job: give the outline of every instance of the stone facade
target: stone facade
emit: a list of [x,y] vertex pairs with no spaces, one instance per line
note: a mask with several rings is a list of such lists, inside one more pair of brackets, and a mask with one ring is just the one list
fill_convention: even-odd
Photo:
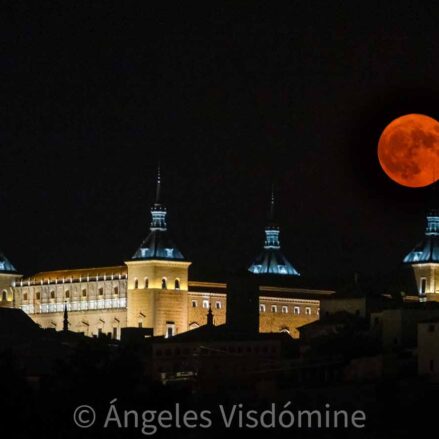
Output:
[[[215,325],[226,323],[227,289],[225,283],[190,281],[188,277],[189,262],[156,260],[130,261],[121,266],[47,272],[20,279],[15,276],[8,279],[8,304],[22,309],[44,328],[62,329],[64,306],[68,309],[69,329],[90,336],[96,336],[102,333],[109,334],[114,338],[120,338],[121,329],[125,327],[153,328],[154,335],[173,335],[205,325],[208,308],[212,307]],[[333,291],[310,290],[266,286],[260,288],[259,310],[260,314],[260,332],[287,332],[294,337],[298,337],[298,327],[318,319],[321,299],[331,295]]]

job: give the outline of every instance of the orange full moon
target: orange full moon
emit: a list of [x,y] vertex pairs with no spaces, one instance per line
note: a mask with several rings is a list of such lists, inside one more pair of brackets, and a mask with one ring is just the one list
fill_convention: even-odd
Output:
[[384,130],[380,137],[378,145],[378,156],[380,164],[387,176],[401,185],[415,188],[427,186],[439,179],[439,122],[432,118],[421,114],[408,114],[393,120]]

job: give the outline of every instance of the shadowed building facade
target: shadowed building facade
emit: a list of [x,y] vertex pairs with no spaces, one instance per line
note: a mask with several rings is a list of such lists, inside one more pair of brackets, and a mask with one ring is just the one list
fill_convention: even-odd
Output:
[[[223,282],[207,282],[189,279],[189,267],[192,263],[187,261],[169,233],[166,221],[166,209],[161,200],[161,180],[159,171],[155,201],[151,209],[151,220],[149,233],[131,259],[118,266],[50,271],[23,278],[10,270],[0,280],[5,281],[4,288],[8,293],[8,305],[23,309],[39,325],[59,330],[63,329],[64,309],[68,310],[69,330],[92,336],[102,334],[111,334],[113,338],[120,338],[121,328],[151,328],[154,335],[170,336],[196,328],[204,324],[207,311],[211,306],[216,326],[225,322],[227,303],[227,285]],[[298,336],[297,327],[319,318],[320,301],[335,292],[331,290],[319,290],[288,286],[287,279],[300,277],[298,273],[281,252],[279,241],[279,228],[274,221],[274,199],[272,198],[270,221],[265,231],[266,241],[262,252],[249,269],[249,275],[261,280],[254,285],[260,290],[256,308],[259,312],[259,328],[261,332],[288,332],[294,337]],[[233,318],[238,327],[240,317],[238,312]],[[270,278],[276,278],[277,282],[271,284]],[[239,303],[239,297],[233,297],[234,302]]]

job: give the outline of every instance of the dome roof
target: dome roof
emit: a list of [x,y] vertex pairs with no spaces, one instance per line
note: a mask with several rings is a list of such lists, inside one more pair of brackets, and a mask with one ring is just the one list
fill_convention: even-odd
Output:
[[433,263],[439,263],[439,210],[434,210],[428,211],[427,218],[427,224],[424,239],[420,242],[407,254],[403,260],[404,263],[410,264]]
[[16,269],[15,268],[1,251],[0,252],[0,273],[16,273]]
[[159,259],[180,260],[184,260],[184,257],[174,243],[167,230],[152,230],[147,237],[142,243],[134,255],[132,259]]
[[249,268],[249,271],[255,274],[271,274],[284,275],[297,276],[301,275],[297,271],[292,265],[286,258],[280,249],[268,249],[264,248],[264,249],[257,257]]

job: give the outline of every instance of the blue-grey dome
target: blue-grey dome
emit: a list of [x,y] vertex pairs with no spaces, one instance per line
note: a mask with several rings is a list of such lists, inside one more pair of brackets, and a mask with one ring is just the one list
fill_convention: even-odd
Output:
[[0,252],[0,273],[16,273],[16,269],[15,268],[1,251]]
[[434,263],[439,263],[439,210],[430,210],[427,215],[427,225],[424,238],[421,242],[417,244],[413,250],[404,257],[403,262],[409,264]]
[[265,230],[266,235],[266,239],[263,251],[258,256],[254,261],[249,268],[249,271],[255,274],[274,274],[281,275],[300,276],[298,272],[287,259],[282,252],[280,248],[280,244],[278,238],[279,234],[279,230],[272,227]]

